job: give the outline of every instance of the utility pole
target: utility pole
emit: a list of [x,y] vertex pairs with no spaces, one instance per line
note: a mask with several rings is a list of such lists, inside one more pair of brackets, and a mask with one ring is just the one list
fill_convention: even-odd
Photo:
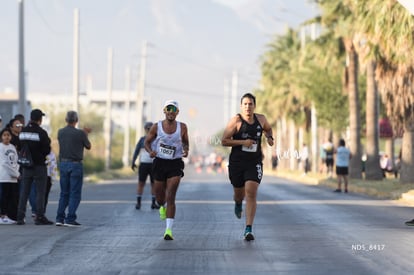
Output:
[[318,131],[317,114],[314,102],[312,102],[311,113],[311,127],[312,143],[311,147],[312,157],[312,172],[318,172],[319,164],[318,159],[318,151],[319,153],[318,146]]
[[[318,172],[320,163],[319,160],[319,145],[318,132],[318,128],[317,113],[314,101],[312,101],[311,110],[311,131],[312,143],[311,147],[312,157],[312,172]],[[316,40],[317,38],[317,26],[314,22],[311,26],[311,37],[312,41]]]
[[73,54],[73,110],[77,112],[79,112],[79,9],[75,9],[74,12],[74,21]]
[[26,111],[27,102],[26,98],[25,79],[25,69],[24,48],[25,50],[24,43],[24,0],[18,0],[19,12],[19,24],[18,51],[18,68],[19,66],[18,73],[18,86],[19,92],[18,107],[19,113],[20,113],[26,116],[27,110]]
[[130,125],[129,121],[130,111],[130,91],[131,71],[129,65],[126,69],[125,74],[125,83],[126,97],[125,104],[124,135],[124,143],[123,160],[123,164],[124,168],[129,166],[130,144]]
[[108,58],[107,81],[107,87],[106,116],[104,128],[105,140],[105,170],[109,170],[110,169],[111,157],[111,139],[112,129],[111,125],[112,115],[112,77],[113,49],[109,47],[108,52]]
[[136,141],[138,141],[142,135],[143,121],[143,101],[145,89],[146,68],[147,48],[147,44],[148,44],[146,40],[144,40],[142,47],[139,79],[137,92],[136,107],[137,116],[136,133]]

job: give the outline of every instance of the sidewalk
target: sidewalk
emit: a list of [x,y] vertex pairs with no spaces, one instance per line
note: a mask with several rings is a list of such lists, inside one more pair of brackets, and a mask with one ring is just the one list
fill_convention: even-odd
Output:
[[[409,205],[414,205],[414,184],[403,184],[399,183],[399,179],[389,177],[380,181],[376,181],[361,179],[351,179],[348,186],[348,192],[364,194],[376,198],[381,199],[394,200]],[[302,171],[276,170],[278,171],[265,171],[266,174],[288,179],[297,181],[305,184],[325,186],[331,188],[333,190],[337,188],[337,182],[336,175],[329,179],[325,173],[324,175],[317,173],[309,173],[303,176]]]

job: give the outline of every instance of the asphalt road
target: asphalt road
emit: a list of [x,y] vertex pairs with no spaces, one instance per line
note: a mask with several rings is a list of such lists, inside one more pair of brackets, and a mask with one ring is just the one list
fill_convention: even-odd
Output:
[[[225,175],[196,174],[189,165],[178,192],[176,217],[173,230],[175,241],[163,241],[165,222],[159,220],[158,211],[150,209],[149,184],[145,190],[142,210],[135,210],[135,180],[114,181],[101,184],[86,184],[78,214],[81,227],[75,228],[35,225],[29,216],[25,226],[9,225],[0,225],[0,274],[207,274],[411,274],[414,269],[414,228],[405,226],[403,222],[414,217],[414,209],[391,201],[378,200],[356,194],[338,194],[322,187],[306,185],[274,177],[265,177],[259,189],[257,214],[253,230],[257,240],[250,242],[243,241],[244,219],[236,219],[233,212],[232,189]],[[46,215],[54,221],[59,186],[55,185],[52,189]]]

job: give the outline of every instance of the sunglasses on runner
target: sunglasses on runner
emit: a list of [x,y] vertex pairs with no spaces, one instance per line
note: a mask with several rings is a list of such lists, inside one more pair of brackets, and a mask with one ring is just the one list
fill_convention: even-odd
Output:
[[167,112],[176,112],[177,110],[177,108],[176,107],[172,105],[167,105],[169,106],[166,106],[164,110]]

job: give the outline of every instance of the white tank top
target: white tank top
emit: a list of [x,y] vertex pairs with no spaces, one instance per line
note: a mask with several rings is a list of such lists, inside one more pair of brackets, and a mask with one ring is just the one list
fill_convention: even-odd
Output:
[[151,163],[153,162],[153,158],[151,158],[149,153],[143,148],[141,148],[140,151],[140,163]]
[[159,121],[157,125],[157,135],[156,139],[152,142],[152,150],[156,152],[156,157],[163,159],[177,159],[182,158],[183,154],[182,142],[181,137],[181,123],[178,121],[176,121],[177,125],[176,131],[174,133],[170,134],[165,133],[162,126],[162,121]]

